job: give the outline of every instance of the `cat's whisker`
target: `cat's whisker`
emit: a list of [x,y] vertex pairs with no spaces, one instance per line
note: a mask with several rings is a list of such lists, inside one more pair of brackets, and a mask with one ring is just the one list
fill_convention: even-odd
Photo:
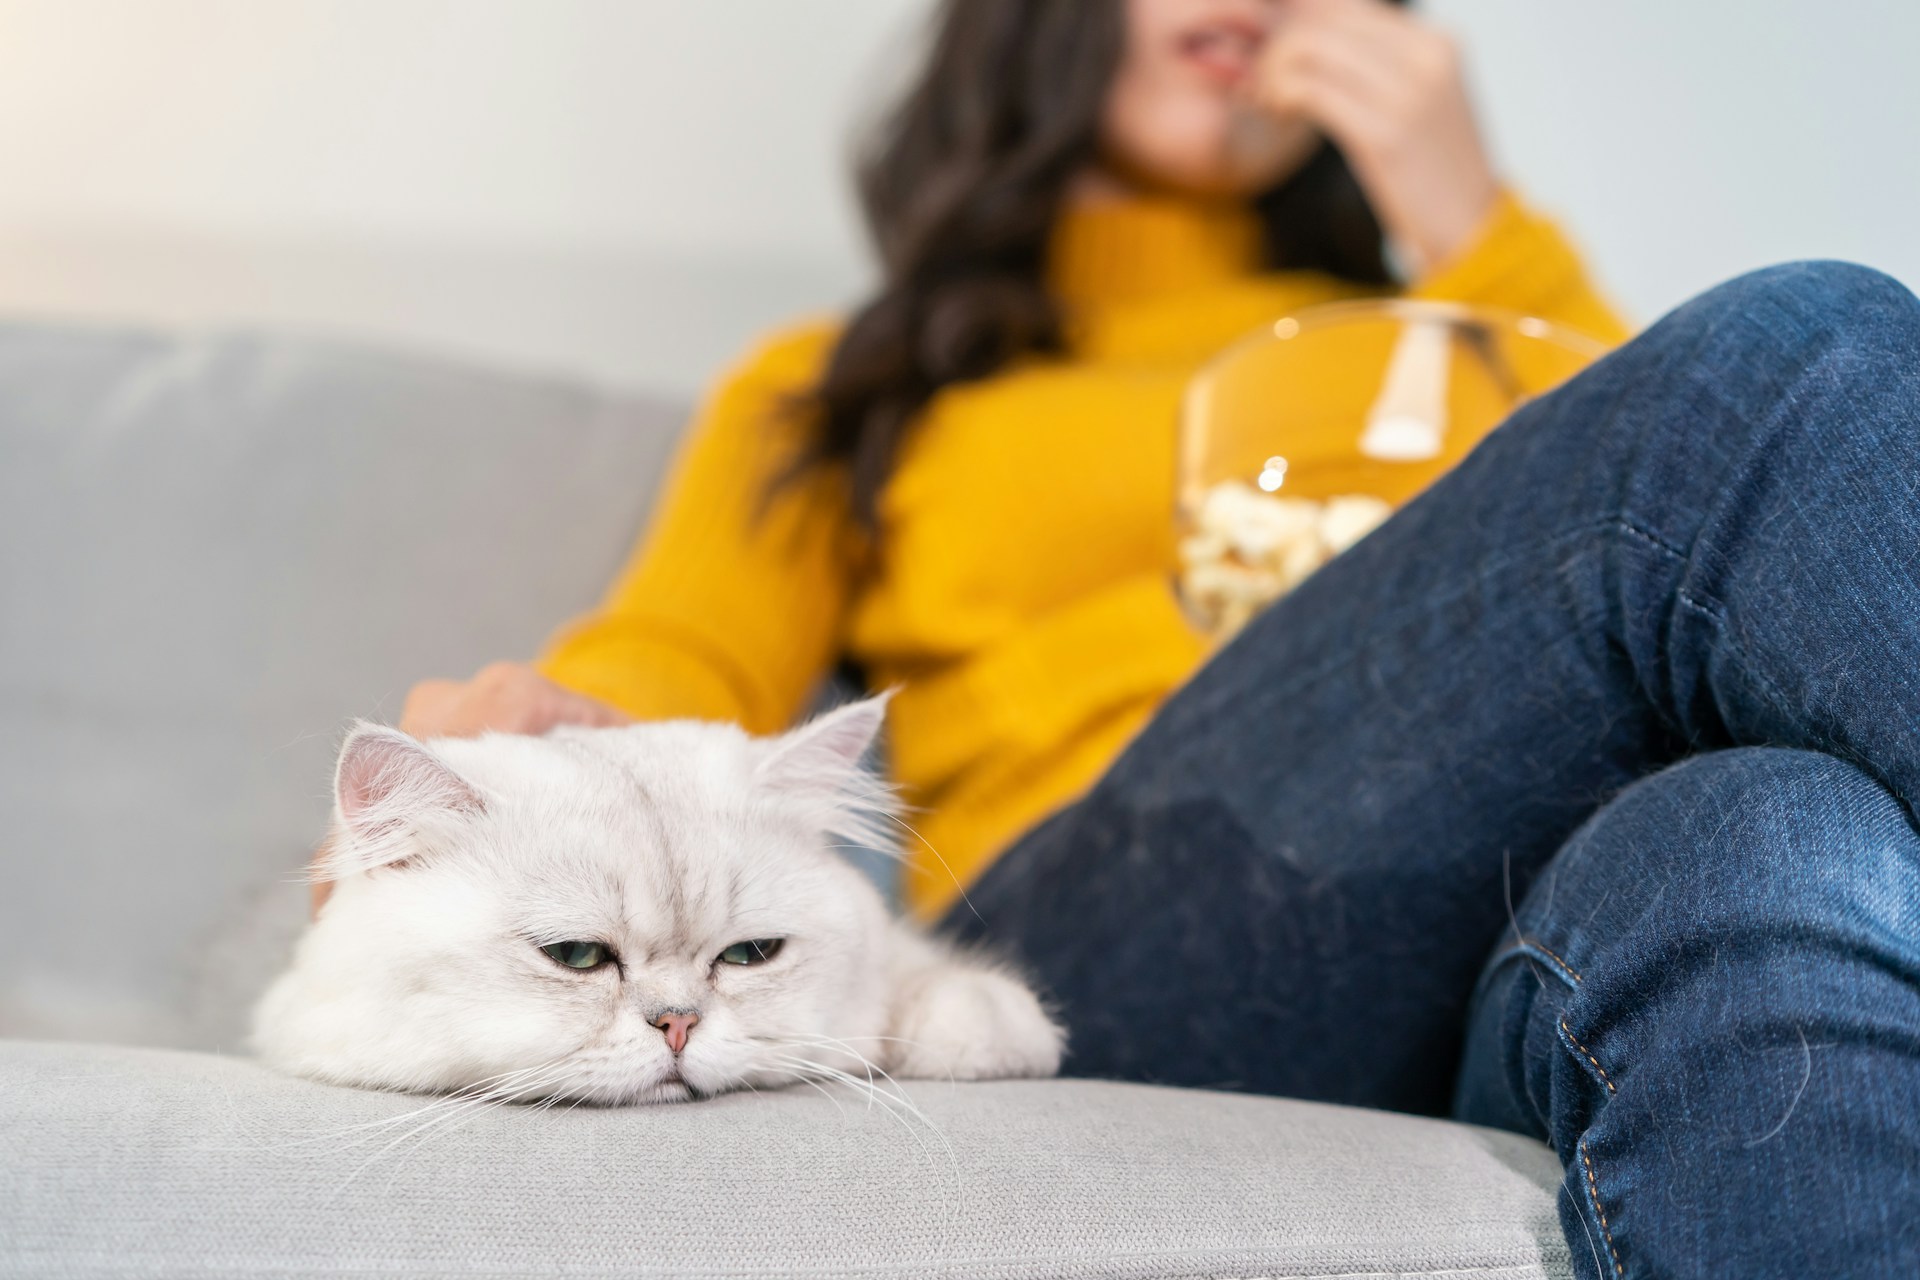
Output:
[[793,1080],[811,1087],[828,1099],[844,1117],[846,1108],[839,1098],[819,1081],[803,1070],[797,1070],[783,1061],[775,1061],[762,1064],[793,1072]]
[[[954,1196],[943,1201],[941,1238],[935,1253],[943,1255],[951,1233],[953,1219],[965,1194],[965,1187],[956,1153],[949,1139],[903,1091],[891,1093],[838,1069],[796,1056],[789,1056],[784,1060],[798,1067],[818,1071],[829,1079],[856,1089],[865,1087],[870,1102],[881,1101],[883,1111],[900,1125],[918,1148],[923,1142],[907,1119],[909,1114],[941,1143],[953,1178]],[[899,1106],[906,1114],[894,1110]]]
[[[430,1137],[439,1137],[460,1131],[490,1112],[519,1104],[511,1097],[502,1096],[488,1099],[476,1099],[469,1105],[444,1112],[395,1139],[383,1150],[374,1154],[353,1176],[375,1163],[388,1151],[415,1137],[420,1138],[422,1147]],[[555,1096],[527,1106],[529,1111],[542,1110],[558,1098]],[[392,1176],[398,1176],[397,1167]],[[552,1082],[543,1080],[540,1085]]]
[[963,885],[949,863],[933,844],[915,828],[897,815],[892,813],[882,813],[884,817],[907,831],[923,845],[939,864],[954,886],[960,898],[983,925],[984,920],[966,893]]
[[[436,1097],[417,1108],[383,1119],[334,1128],[308,1131],[307,1136],[286,1143],[276,1144],[276,1148],[299,1146],[336,1139],[363,1131],[388,1129],[424,1115],[474,1098],[513,1082],[510,1078],[528,1075],[556,1064],[559,1060],[530,1067],[503,1072],[476,1080],[447,1093]],[[378,1133],[370,1133],[363,1141],[378,1137]]]
[[908,856],[882,824],[886,821],[900,822],[900,814],[925,812],[924,808],[905,804],[901,799],[899,786],[878,778],[871,778],[875,785],[865,791],[845,790],[843,794],[850,805],[857,810],[857,819],[852,829],[837,834],[853,838],[853,843],[837,844],[828,847],[874,852],[903,865],[908,862]]
[[907,855],[896,847],[889,844],[880,844],[860,842],[847,842],[845,843],[828,843],[822,846],[824,849],[874,853],[904,865],[907,860]]
[[785,1042],[795,1044],[810,1043],[831,1044],[847,1048],[848,1052],[858,1052],[850,1047],[854,1042],[878,1042],[900,1044],[918,1047],[924,1042],[910,1038],[885,1035],[858,1035],[844,1038],[826,1037],[811,1041],[795,1039]]
[[[941,1242],[935,1252],[943,1255],[958,1205],[966,1192],[956,1152],[943,1130],[932,1122],[922,1109],[908,1098],[900,1082],[843,1041],[833,1037],[822,1037],[813,1042],[838,1046],[865,1064],[870,1074],[866,1083],[870,1105],[875,1098],[881,1100],[883,1108],[903,1125],[912,1137],[913,1131],[904,1118],[893,1113],[890,1103],[900,1105],[942,1144],[954,1182],[955,1194],[951,1200],[944,1200]],[[858,1088],[862,1082],[844,1072],[814,1064],[827,1073],[828,1077]],[[876,1071],[894,1087],[891,1094],[872,1083],[871,1074]],[[861,1039],[900,1040],[896,1037],[861,1037]],[[806,1063],[807,1059],[792,1057],[790,1061]],[[797,1046],[801,1041],[788,1041]]]
[[865,1093],[870,1103],[878,1100],[884,1110],[905,1125],[904,1115],[910,1115],[930,1131],[939,1134],[938,1129],[918,1106],[909,1099],[895,1081],[895,1091],[890,1092],[876,1084],[831,1065],[795,1055],[787,1055],[784,1060],[789,1065],[817,1072],[823,1077],[843,1084]]
[[473,1082],[425,1105],[399,1115],[340,1131],[344,1133],[365,1130],[359,1138],[345,1144],[341,1149],[349,1149],[386,1137],[395,1126],[413,1124],[396,1142],[427,1130],[455,1116],[496,1106],[510,1105],[526,1088],[537,1088],[559,1076],[559,1060],[502,1073]]
[[484,1093],[463,1099],[400,1134],[370,1156],[337,1187],[333,1194],[337,1196],[360,1175],[388,1153],[415,1137],[422,1135],[462,1117],[472,1118],[489,1110],[510,1104],[516,1094],[530,1088],[539,1088],[558,1080],[563,1073],[557,1061],[527,1071],[547,1074],[532,1074],[529,1079],[511,1081],[507,1087],[514,1092],[504,1092],[498,1085]]
[[867,1082],[831,1066],[805,1059],[788,1057],[775,1060],[772,1064],[793,1072],[795,1078],[825,1092],[821,1080],[842,1084],[866,1096],[870,1108],[879,1094],[883,1112],[900,1124],[911,1134],[913,1129],[891,1104],[898,1101]]
[[[388,1152],[418,1137],[423,1148],[430,1137],[446,1135],[458,1131],[491,1111],[515,1105],[513,1097],[499,1096],[469,1100],[465,1105],[446,1110],[395,1138],[384,1148],[372,1156],[355,1172],[354,1177],[375,1163]],[[392,1176],[398,1176],[397,1167]]]
[[[821,1036],[813,1038],[788,1040],[787,1044],[793,1047],[837,1048],[851,1055],[865,1067],[870,1084],[875,1073],[888,1081],[897,1091],[902,1089],[900,1082],[883,1068],[855,1048],[848,1040],[830,1036]],[[917,1045],[918,1042],[897,1037],[883,1036],[869,1036],[854,1039],[886,1041]]]
[[[843,1040],[828,1036],[807,1042],[824,1047],[836,1047],[850,1054],[865,1066],[867,1074],[867,1084],[871,1097],[891,1098],[905,1107],[931,1132],[941,1139],[947,1150],[950,1160],[957,1160],[944,1134],[909,1097],[900,1081]],[[875,1072],[894,1089],[891,1095],[872,1084]],[[916,1042],[896,1037],[869,1037],[874,1039],[893,1040],[911,1044]]]

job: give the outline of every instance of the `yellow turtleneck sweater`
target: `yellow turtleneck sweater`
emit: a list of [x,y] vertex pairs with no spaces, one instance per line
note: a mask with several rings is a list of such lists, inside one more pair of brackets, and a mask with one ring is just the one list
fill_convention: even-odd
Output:
[[[1174,431],[1182,386],[1211,354],[1279,316],[1362,291],[1316,273],[1261,273],[1248,215],[1167,200],[1091,205],[1064,216],[1050,256],[1051,282],[1073,321],[1074,345],[1067,359],[1025,362],[988,380],[945,388],[909,435],[881,500],[878,544],[868,549],[830,478],[791,487],[762,507],[767,476],[790,458],[798,426],[783,408],[815,380],[837,335],[834,323],[805,324],[766,340],[723,380],[694,423],[644,539],[600,608],[558,634],[540,664],[550,678],[644,718],[724,718],[761,734],[786,728],[839,656],[857,660],[877,687],[899,686],[890,714],[889,758],[924,841],[911,851],[904,893],[918,912],[937,913],[1013,839],[1092,783],[1207,652],[1174,599]],[[1626,334],[1559,231],[1505,195],[1468,247],[1411,289],[1413,296],[1497,305],[1558,321],[1613,342]]]

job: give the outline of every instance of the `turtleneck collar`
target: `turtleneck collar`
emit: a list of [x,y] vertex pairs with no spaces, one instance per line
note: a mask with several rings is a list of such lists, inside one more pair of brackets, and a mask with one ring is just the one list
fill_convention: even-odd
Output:
[[1049,285],[1070,309],[1080,310],[1189,291],[1242,280],[1261,271],[1261,237],[1257,216],[1242,203],[1212,203],[1159,196],[1083,200],[1069,204],[1057,222],[1049,248]]

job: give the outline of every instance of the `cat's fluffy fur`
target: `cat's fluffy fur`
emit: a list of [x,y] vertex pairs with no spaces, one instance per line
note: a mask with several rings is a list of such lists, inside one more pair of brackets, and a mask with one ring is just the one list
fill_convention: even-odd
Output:
[[[609,1104],[672,1101],[841,1073],[972,1079],[1053,1074],[1063,1037],[1026,985],[1002,966],[948,948],[891,918],[873,886],[831,848],[834,838],[871,838],[887,826],[888,791],[859,764],[884,717],[882,698],[844,707],[782,737],[754,738],[731,726],[689,722],[420,743],[394,730],[362,724],[349,735],[338,763],[333,833],[315,874],[334,882],[331,897],[255,1013],[254,1045],[274,1066],[335,1083],[418,1091],[478,1089],[513,1098],[565,1097]],[[604,943],[618,960],[587,972],[564,967],[540,948],[571,939]],[[743,967],[717,959],[732,943],[784,938],[772,960]],[[657,1021],[688,1010],[699,1015],[678,1055]]]

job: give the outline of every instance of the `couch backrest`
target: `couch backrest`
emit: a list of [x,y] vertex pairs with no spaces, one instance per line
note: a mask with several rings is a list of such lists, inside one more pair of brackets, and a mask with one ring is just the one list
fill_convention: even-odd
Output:
[[682,415],[678,408],[552,382],[322,344],[251,336],[174,337],[0,324],[0,1033],[226,1045],[238,1035],[238,1011],[269,974],[302,914],[296,877],[325,818],[331,756],[350,717],[394,718],[410,682],[431,674],[465,674],[491,658],[529,655],[555,623],[593,602],[633,540]]

